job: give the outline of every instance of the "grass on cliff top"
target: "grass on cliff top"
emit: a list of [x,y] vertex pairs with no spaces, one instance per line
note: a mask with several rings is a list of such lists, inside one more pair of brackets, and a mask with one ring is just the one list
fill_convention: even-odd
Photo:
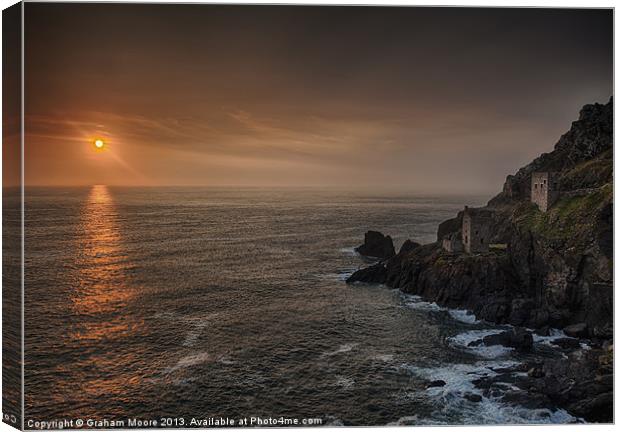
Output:
[[607,183],[612,181],[613,177],[613,153],[610,148],[609,150],[601,154],[597,158],[580,163],[570,170],[562,174],[559,180],[561,187],[571,189],[595,187],[600,187]]
[[561,198],[545,213],[541,212],[535,204],[529,203],[523,203],[518,207],[513,215],[514,221],[519,227],[533,232],[549,240],[556,240],[573,242],[585,237],[590,233],[595,219],[600,211],[613,197],[613,185],[609,183],[592,193],[582,196]]

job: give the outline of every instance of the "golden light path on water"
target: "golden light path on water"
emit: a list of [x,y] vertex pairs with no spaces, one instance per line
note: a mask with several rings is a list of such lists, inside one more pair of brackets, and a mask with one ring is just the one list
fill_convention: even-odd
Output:
[[80,266],[79,281],[71,298],[73,312],[82,318],[70,336],[73,342],[92,347],[91,356],[85,356],[80,365],[81,370],[94,371],[82,379],[82,390],[86,393],[97,396],[113,393],[121,393],[136,378],[122,374],[114,373],[120,364],[129,363],[135,360],[130,351],[120,354],[102,352],[98,347],[101,343],[120,340],[133,334],[145,323],[127,311],[128,304],[136,296],[136,291],[127,282],[127,255],[122,246],[122,237],[116,205],[107,185],[95,185],[91,189],[81,211],[81,221],[78,227],[80,243],[78,251]]

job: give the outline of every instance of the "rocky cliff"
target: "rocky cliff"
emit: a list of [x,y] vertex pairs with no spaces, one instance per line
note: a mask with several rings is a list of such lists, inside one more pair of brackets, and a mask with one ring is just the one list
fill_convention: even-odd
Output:
[[[448,307],[471,309],[479,319],[531,328],[543,333],[550,327],[564,328],[576,336],[590,338],[595,346],[608,348],[613,333],[613,100],[605,104],[586,105],[567,133],[562,136],[550,153],[545,153],[507,178],[501,192],[489,201],[485,209],[493,210],[491,243],[503,245],[478,254],[451,253],[442,248],[441,240],[460,235],[463,212],[440,224],[436,243],[405,249],[392,258],[375,264],[352,275],[348,282],[379,282]],[[557,179],[558,199],[544,214],[530,200],[531,173],[540,171],[554,172]],[[596,420],[606,417],[599,414]],[[588,365],[595,370],[598,366]]]

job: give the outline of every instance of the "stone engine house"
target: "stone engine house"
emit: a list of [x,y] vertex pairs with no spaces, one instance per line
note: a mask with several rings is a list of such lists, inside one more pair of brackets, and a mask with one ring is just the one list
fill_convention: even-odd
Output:
[[531,176],[531,202],[535,203],[542,212],[546,212],[555,202],[559,196],[557,189],[556,174],[551,172],[534,172]]
[[492,215],[492,211],[484,209],[471,209],[466,206],[464,210],[462,226],[462,242],[465,253],[475,253],[488,252],[491,237]]
[[452,233],[445,237],[442,241],[442,248],[448,252],[455,253],[463,251],[463,245],[461,240],[462,236],[460,229],[457,233]]

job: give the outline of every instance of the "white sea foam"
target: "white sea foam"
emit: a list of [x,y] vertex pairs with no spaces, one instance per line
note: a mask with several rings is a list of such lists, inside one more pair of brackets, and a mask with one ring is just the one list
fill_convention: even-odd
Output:
[[[553,343],[553,341],[564,338],[571,339],[576,339],[565,334],[563,330],[557,329],[550,329],[550,333],[549,336],[543,336],[533,333],[533,337],[534,343],[538,343],[544,345],[557,349],[559,347]],[[588,350],[592,348],[585,342],[580,342],[580,348],[584,350]]]
[[542,336],[535,333],[532,334],[534,343],[539,343],[555,347],[551,342],[557,339],[569,337],[561,330],[557,329],[550,329],[550,333],[549,336]]
[[192,328],[188,332],[185,339],[182,344],[184,346],[190,347],[194,345],[205,328],[210,324],[211,320],[219,318],[219,313],[215,312],[198,317],[182,317],[182,320],[188,323]]
[[175,371],[181,369],[205,363],[211,362],[213,359],[211,355],[207,352],[202,352],[183,357],[172,367],[167,369],[167,372],[170,373]]
[[[427,419],[416,416],[399,419],[396,424],[496,424],[532,423],[563,423],[574,422],[578,420],[563,410],[537,409],[529,409],[521,406],[508,404],[495,397],[485,397],[480,389],[476,388],[473,381],[480,378],[491,377],[497,375],[494,369],[512,367],[519,363],[512,361],[488,361],[472,364],[459,364],[447,365],[435,368],[426,368],[408,365],[402,365],[411,373],[427,380],[443,380],[447,384],[442,387],[431,387],[425,392],[434,400],[437,410]],[[468,394],[478,395],[482,398],[480,402],[472,402],[464,397]]]
[[187,347],[193,346],[198,339],[203,330],[207,325],[209,323],[203,322],[202,323],[198,323],[194,325],[194,328],[190,330],[187,334],[185,339],[182,345],[185,346],[189,346]]
[[454,347],[459,349],[463,349],[481,357],[491,359],[500,357],[508,354],[514,350],[512,348],[501,345],[495,345],[487,346],[483,344],[475,346],[469,346],[469,343],[480,340],[487,336],[503,333],[504,329],[481,329],[479,330],[471,330],[448,338],[448,342]]
[[352,351],[355,347],[359,345],[358,343],[347,343],[339,346],[339,348],[334,351],[328,352],[323,353],[322,356],[331,356],[349,352]]
[[356,250],[355,252],[355,247],[348,247],[344,248],[341,248],[340,251],[342,253],[349,256],[360,256],[360,255]]
[[379,354],[372,357],[375,361],[376,360],[387,363],[393,361],[394,357],[394,355],[392,354]]
[[404,304],[411,309],[429,311],[445,311],[455,320],[467,324],[474,324],[479,323],[474,314],[467,310],[461,309],[452,309],[440,306],[434,302],[427,302],[421,297],[416,295],[402,294]]
[[342,376],[337,376],[336,385],[345,389],[349,389],[353,387],[355,385],[355,381],[351,378],[346,377]]
[[425,419],[420,419],[418,415],[414,415],[412,416],[405,416],[398,419],[397,421],[388,423],[387,426],[406,426],[415,425],[436,424]]
[[236,361],[232,360],[230,356],[226,355],[221,357],[217,360],[217,361],[222,364],[227,365],[231,365],[236,363]]
[[326,419],[324,426],[334,427],[345,426],[342,420],[332,416],[327,416]]
[[474,314],[467,310],[459,309],[449,309],[448,312],[452,318],[458,321],[468,324],[475,324],[479,322],[476,318]]
[[346,281],[356,270],[357,269],[346,269],[348,270],[343,270],[339,272],[336,276],[338,280],[342,281]]
[[415,295],[403,294],[403,299],[405,306],[409,307],[409,308],[417,310],[432,311],[437,311],[448,310],[440,306],[433,302],[427,302],[422,299],[422,297]]

